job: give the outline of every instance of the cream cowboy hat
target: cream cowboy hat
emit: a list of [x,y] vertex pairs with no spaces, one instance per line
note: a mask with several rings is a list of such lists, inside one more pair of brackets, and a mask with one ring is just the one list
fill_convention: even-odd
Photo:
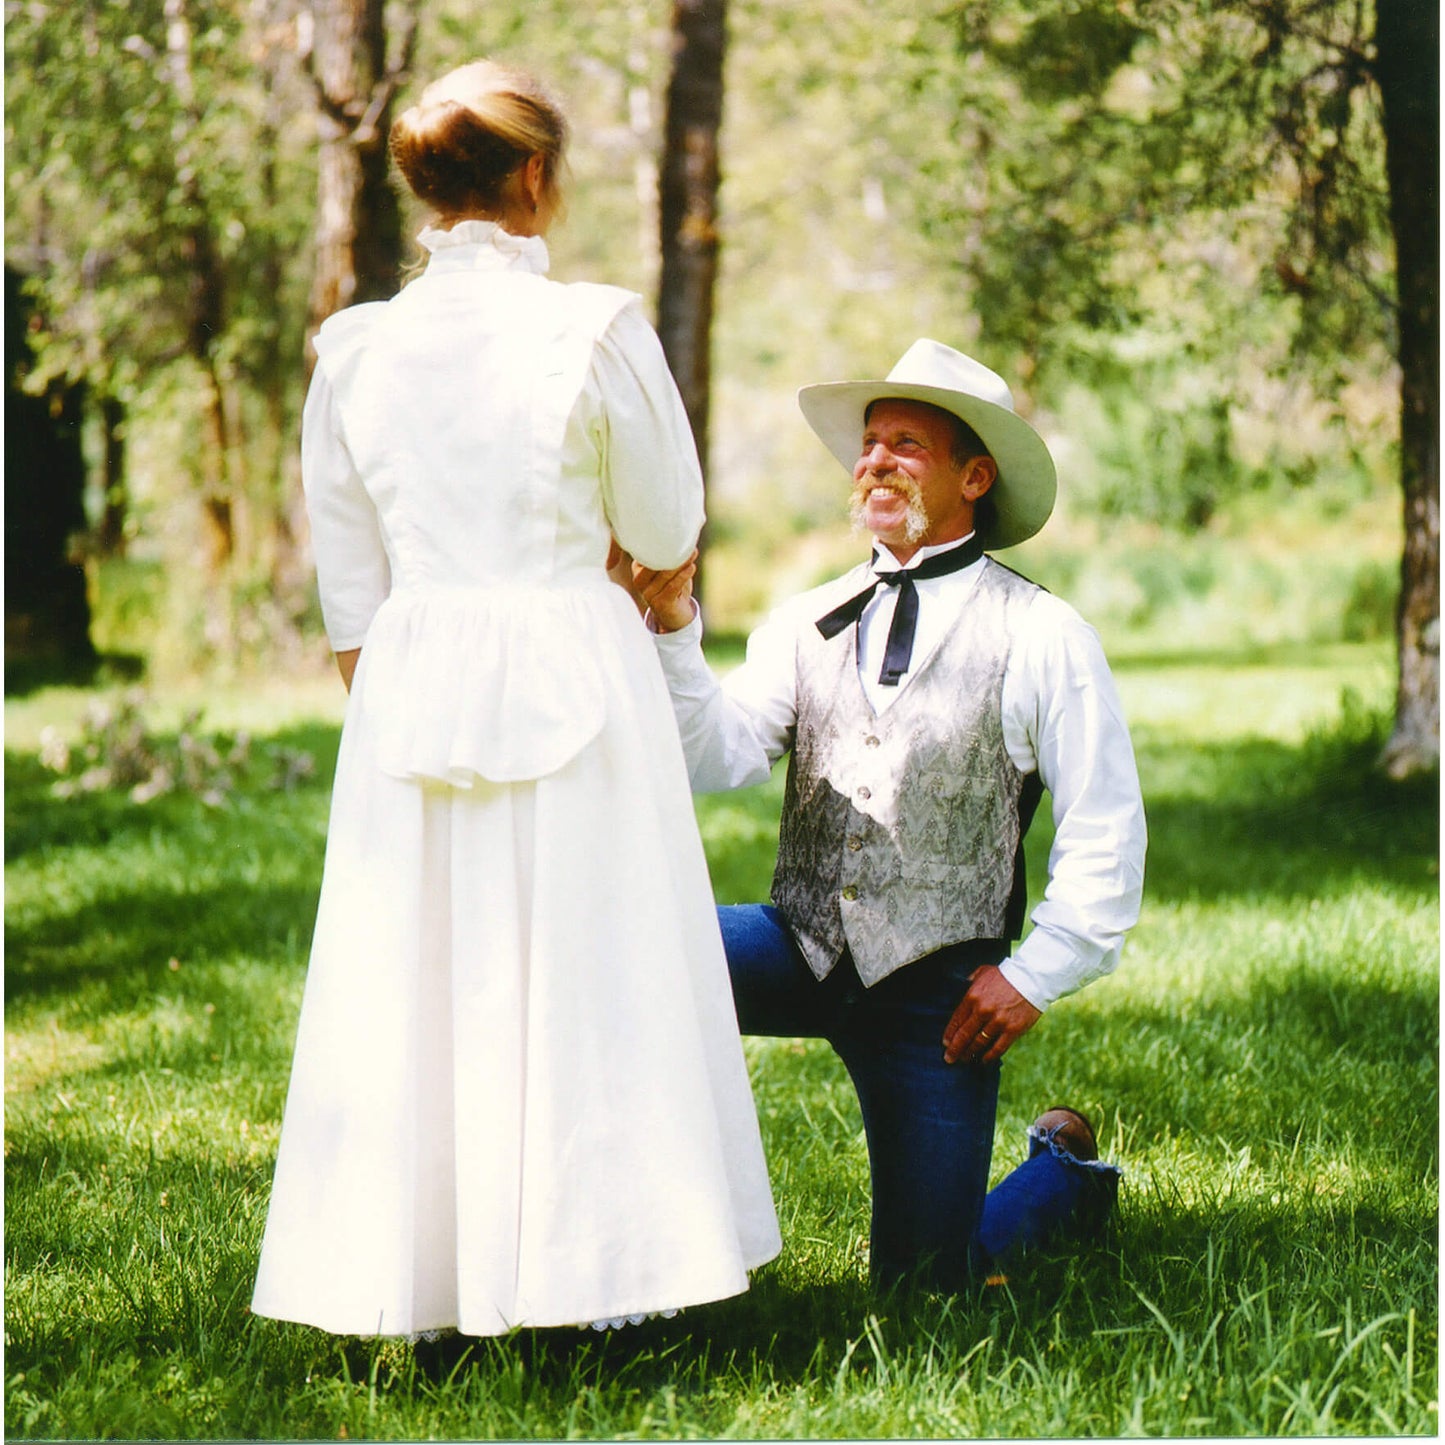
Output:
[[850,473],[858,459],[868,405],[883,398],[928,402],[960,418],[976,432],[998,465],[998,476],[988,494],[994,502],[992,523],[985,527],[982,539],[986,547],[1005,549],[1038,533],[1052,512],[1057,490],[1056,468],[1043,438],[1015,412],[1010,388],[997,374],[965,354],[925,337],[913,343],[883,381],[855,381],[810,385],[798,391],[798,402],[808,424]]

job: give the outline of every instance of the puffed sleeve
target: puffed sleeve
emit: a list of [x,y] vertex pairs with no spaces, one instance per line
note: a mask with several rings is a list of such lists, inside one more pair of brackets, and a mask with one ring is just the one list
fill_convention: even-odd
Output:
[[345,443],[334,392],[322,366],[316,367],[303,412],[301,446],[302,478],[311,532],[324,625],[333,651],[342,652],[361,646],[372,618],[390,590],[390,569],[375,507],[363,486]]
[[613,533],[621,546],[647,567],[665,569],[679,566],[691,555],[704,519],[702,478],[691,428],[657,336],[636,299],[623,306],[597,342],[592,369],[602,397],[603,504]]

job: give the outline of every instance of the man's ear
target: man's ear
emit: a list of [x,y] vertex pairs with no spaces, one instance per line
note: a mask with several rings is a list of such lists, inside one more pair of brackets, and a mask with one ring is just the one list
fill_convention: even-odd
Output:
[[961,480],[963,497],[971,502],[981,497],[991,488],[997,477],[997,465],[992,457],[978,456],[970,459],[964,468]]

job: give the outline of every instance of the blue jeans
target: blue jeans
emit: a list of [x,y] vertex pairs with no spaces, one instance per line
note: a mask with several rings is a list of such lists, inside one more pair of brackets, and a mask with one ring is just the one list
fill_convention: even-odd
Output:
[[1031,1157],[989,1193],[987,1188],[999,1085],[999,1067],[943,1063],[942,1029],[966,991],[968,977],[977,967],[998,962],[1007,954],[1007,943],[989,940],[950,947],[898,970],[871,988],[864,987],[848,954],[821,983],[813,976],[779,911],[768,905],[738,905],[718,908],[740,1028],[744,1034],[825,1038],[845,1064],[859,1099],[869,1150],[872,1196],[870,1273],[883,1287],[905,1280],[956,1289],[974,1271],[1022,1244],[1035,1243],[1074,1218],[1109,1166],[1082,1167],[1047,1138],[1035,1138]]

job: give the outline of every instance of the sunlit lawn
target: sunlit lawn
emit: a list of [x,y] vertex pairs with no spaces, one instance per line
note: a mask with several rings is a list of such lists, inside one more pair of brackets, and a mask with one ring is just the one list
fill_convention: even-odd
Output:
[[[1438,897],[1436,785],[1388,786],[1368,769],[1392,679],[1388,649],[1374,645],[1166,658],[1121,656],[1117,672],[1134,728],[1152,825],[1147,909],[1118,974],[1050,1012],[1006,1069],[995,1170],[1019,1157],[1022,1126],[1044,1106],[1066,1100],[1090,1111],[1127,1179],[1115,1228],[1102,1246],[1024,1259],[1004,1287],[948,1299],[873,1299],[863,1283],[868,1203],[866,1155],[847,1078],[823,1045],[751,1040],[748,1047],[787,1247],[743,1298],[608,1337],[556,1331],[463,1348],[356,1341],[250,1318],[246,1309],[264,1212],[319,872],[340,690],[330,679],[243,687],[206,696],[207,722],[315,753],[319,776],[289,792],[246,785],[214,809],[183,793],[140,805],[111,792],[57,801],[35,756],[43,725],[76,728],[87,697],[57,691],[7,703],[6,1430],[13,1436],[382,1438],[1435,1433],[1437,1425]],[[698,804],[720,900],[766,896],[781,779],[765,788]],[[145,715],[173,729],[198,699],[181,691],[154,698]],[[1037,880],[1048,848],[1046,816],[1029,845]]]

